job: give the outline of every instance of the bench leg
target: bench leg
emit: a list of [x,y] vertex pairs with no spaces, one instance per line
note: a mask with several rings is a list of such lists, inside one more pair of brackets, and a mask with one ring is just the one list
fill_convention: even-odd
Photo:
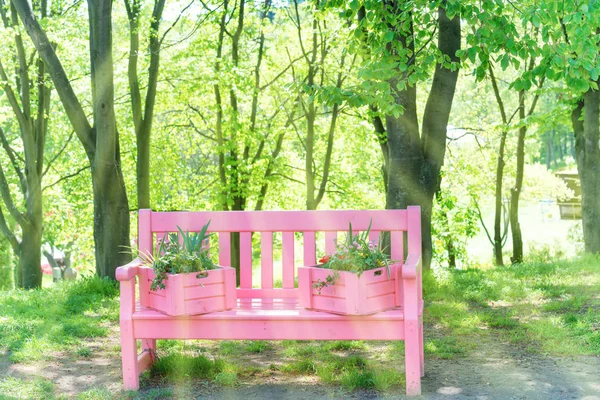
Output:
[[151,356],[152,361],[154,362],[156,357],[156,339],[142,339],[142,352],[145,351],[149,351]]
[[139,390],[139,381],[138,360],[136,340],[133,334],[132,320],[127,321],[121,321],[121,341],[122,359],[123,381],[125,390]]
[[405,344],[406,394],[409,396],[421,395],[421,380],[420,382],[422,367],[421,368],[420,339],[419,319],[415,320],[405,320]]
[[141,339],[142,349],[142,354],[138,358],[138,374],[151,367],[156,360],[156,339]]
[[423,324],[423,317],[422,314],[419,318],[419,337],[420,357],[421,377],[424,377],[425,373],[424,366],[424,345]]

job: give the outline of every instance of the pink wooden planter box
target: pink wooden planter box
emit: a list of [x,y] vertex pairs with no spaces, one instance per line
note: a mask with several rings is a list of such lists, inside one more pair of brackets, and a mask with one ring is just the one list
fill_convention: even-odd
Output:
[[316,267],[298,267],[299,303],[301,307],[338,314],[351,315],[364,315],[371,314],[396,307],[397,287],[396,270],[401,268],[401,264],[391,264],[389,277],[385,267],[363,272],[360,277],[353,273],[345,271],[339,271],[339,277],[333,286],[327,286],[320,289],[314,288],[313,283],[324,282],[328,276],[334,274],[334,270]]
[[226,310],[234,308],[236,304],[236,286],[235,269],[227,267],[207,271],[207,277],[197,278],[198,273],[178,274],[169,274],[165,284],[165,288],[156,291],[150,290],[151,283],[155,276],[154,270],[142,266],[139,270],[140,282],[140,304],[172,316],[194,315]]

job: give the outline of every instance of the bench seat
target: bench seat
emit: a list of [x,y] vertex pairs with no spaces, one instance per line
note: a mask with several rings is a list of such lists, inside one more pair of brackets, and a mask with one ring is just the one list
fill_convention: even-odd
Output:
[[172,317],[157,311],[137,305],[132,317],[136,337],[142,337],[152,339],[176,339],[269,340],[404,340],[404,330],[403,326],[404,314],[400,307],[368,316],[342,316],[319,311],[307,310],[299,307],[296,299],[238,299],[237,307],[231,310],[193,316]]

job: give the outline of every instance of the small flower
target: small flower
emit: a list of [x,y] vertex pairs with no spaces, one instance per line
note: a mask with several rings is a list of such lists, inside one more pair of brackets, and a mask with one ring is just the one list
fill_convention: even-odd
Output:
[[324,264],[330,261],[330,255],[326,255],[322,257],[319,261],[319,263]]

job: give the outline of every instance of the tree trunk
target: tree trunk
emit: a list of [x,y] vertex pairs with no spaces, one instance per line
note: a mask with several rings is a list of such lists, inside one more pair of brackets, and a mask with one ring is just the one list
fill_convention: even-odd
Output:
[[165,0],[155,0],[150,27],[149,38],[150,62],[148,69],[148,83],[145,101],[142,105],[142,100],[137,69],[137,65],[139,50],[139,27],[141,3],[137,0],[130,2],[126,0],[125,4],[129,21],[130,39],[130,50],[128,68],[128,77],[131,96],[132,111],[136,136],[136,148],[137,154],[136,167],[137,187],[138,209],[144,209],[151,208],[150,197],[150,146],[155,102],[157,90],[157,83],[160,60],[161,40],[158,36]]
[[22,266],[20,260],[20,252],[19,255],[15,265],[14,274],[14,282],[15,288],[19,288],[23,287],[23,281]]
[[[433,198],[441,183],[440,173],[444,162],[447,140],[447,128],[457,83],[459,71],[458,67],[453,70],[437,63],[430,92],[424,112],[422,128],[422,140],[421,147],[423,152],[424,162],[420,178],[421,185],[425,185],[425,197],[417,204],[421,205],[422,213],[423,268],[430,268],[433,252],[431,233],[431,223],[433,203]],[[456,15],[450,20],[445,11],[446,2],[444,1],[443,6],[438,8],[438,22],[439,28],[438,47],[442,54],[458,66],[459,59],[456,54],[461,44],[461,33],[460,16]]]
[[130,261],[130,245],[129,208],[125,186],[121,168],[119,143],[114,106],[114,90],[112,48],[112,23],[111,18],[112,0],[88,0],[88,6],[90,22],[90,55],[92,70],[93,109],[94,121],[93,131],[96,139],[96,149],[92,166],[92,180],[94,195],[94,230],[96,265],[97,274],[101,277],[109,277],[114,280],[116,268]]
[[[563,150],[563,141],[561,136],[559,136],[557,142],[558,154],[558,158],[561,162],[563,160],[565,156],[565,152]],[[554,141],[554,134],[553,136],[553,143]]]
[[489,75],[503,123],[497,161],[496,172],[495,197],[494,233],[493,249],[494,257],[494,262],[496,266],[504,266],[502,252],[503,248],[504,234],[502,231],[502,214],[503,210],[502,203],[502,192],[505,162],[504,160],[506,143],[508,132],[508,120],[505,109],[491,64],[488,66]]
[[[523,263],[523,245],[522,234],[519,221],[519,201],[524,175],[525,140],[527,129],[526,125],[522,124],[519,129],[517,148],[517,167],[515,185],[511,190],[510,219],[513,249],[513,253],[511,260],[513,264]],[[519,117],[522,122],[525,118],[525,93],[522,89],[519,93]]]
[[22,276],[21,281],[23,289],[31,289],[41,287],[42,280],[41,259],[41,245],[42,231],[41,226],[32,225],[27,227],[25,226],[22,227],[22,239],[20,247],[19,261],[19,269]]
[[130,242],[129,208],[120,164],[115,164],[103,166],[102,171],[98,171],[96,166],[92,172],[92,179],[94,194],[94,231],[96,270],[98,276],[114,279],[116,268],[128,263],[131,259]]
[[[422,256],[423,268],[430,268],[433,251],[431,233],[431,224],[433,197],[440,183],[440,173],[445,154],[447,126],[455,91],[458,74],[458,68],[451,70],[437,63],[423,118],[423,132],[420,138],[418,124],[415,86],[408,85],[404,91],[393,91],[395,102],[404,108],[403,114],[398,118],[386,115],[386,127],[388,142],[388,181],[386,201],[386,208],[390,209],[405,208],[410,205],[419,205],[421,209],[422,235]],[[443,7],[438,7],[438,22],[439,26],[438,47],[443,54],[449,57],[452,62],[459,62],[455,52],[460,49],[461,34],[459,15],[449,20]],[[401,37],[402,47],[414,51],[413,30],[411,21],[410,27]],[[392,88],[398,87],[398,79],[407,79],[408,75],[404,73],[389,82]]]
[[[452,235],[447,235],[443,239],[446,250],[448,254],[448,267],[451,269],[456,269],[456,248],[454,244]],[[443,210],[443,214],[441,223],[443,224],[443,228],[446,232],[450,232],[450,220],[447,212]],[[436,202],[441,206],[443,199],[441,190],[438,188],[435,195]]]
[[550,132],[547,132],[545,136],[545,142],[546,146],[545,153],[545,161],[547,169],[551,169],[551,150],[552,146],[550,136]]
[[[240,254],[240,232],[231,232],[230,235],[230,257],[231,267],[236,270],[236,283],[239,287],[240,281],[240,273],[241,269]],[[237,195],[234,199],[234,203],[231,208],[232,211],[243,211],[245,208],[245,201],[242,201]]]
[[[578,170],[581,182],[582,196],[582,220],[585,251],[591,253],[600,253],[600,206],[600,134],[599,130],[600,100],[600,93],[590,89],[584,96],[583,101],[578,103],[572,114],[572,120],[575,137],[575,145]],[[584,109],[583,121],[579,120]]]

